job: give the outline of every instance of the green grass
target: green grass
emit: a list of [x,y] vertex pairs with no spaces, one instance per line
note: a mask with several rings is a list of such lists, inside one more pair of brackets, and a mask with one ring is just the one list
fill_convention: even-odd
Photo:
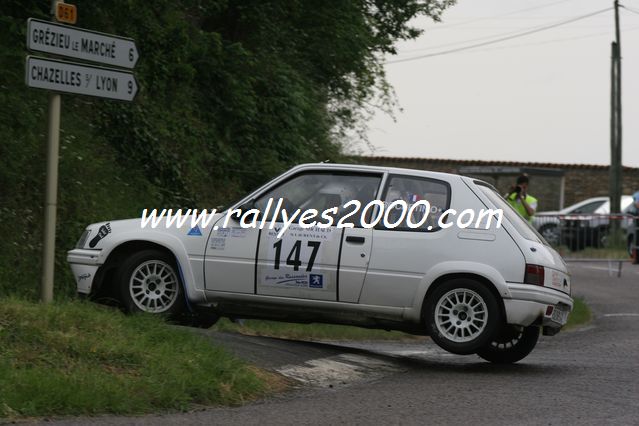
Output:
[[362,328],[358,327],[316,323],[310,324],[298,324],[272,321],[254,320],[244,320],[242,325],[230,321],[222,318],[213,328],[219,331],[227,331],[236,332],[249,335],[255,335],[294,339],[301,340],[389,340],[416,339],[420,337],[400,332]]
[[[249,366],[233,357],[201,336],[169,326],[162,319],[144,315],[126,316],[115,310],[90,303],[72,302],[44,305],[13,299],[0,300],[0,418],[18,418],[27,416],[121,414],[138,414],[176,410],[186,410],[197,405],[232,405],[244,403],[286,386],[280,377]],[[241,325],[222,319],[214,329],[256,335],[311,340],[354,340],[415,339],[419,337],[395,331],[372,330],[356,327],[322,324],[293,324],[267,321],[247,320]],[[576,298],[566,329],[589,323],[592,313],[582,299]]]
[[135,414],[176,410],[186,410],[195,405],[229,405],[240,404],[285,386],[281,378],[245,364],[198,335],[169,326],[160,319],[149,316],[126,316],[117,311],[89,303],[71,302],[49,305],[36,304],[13,299],[0,300],[0,418],[58,415],[92,415],[104,413]]
[[573,328],[588,323],[591,319],[591,310],[587,305],[582,298],[576,297],[575,296],[573,309],[569,316],[568,321],[564,328],[568,329]]

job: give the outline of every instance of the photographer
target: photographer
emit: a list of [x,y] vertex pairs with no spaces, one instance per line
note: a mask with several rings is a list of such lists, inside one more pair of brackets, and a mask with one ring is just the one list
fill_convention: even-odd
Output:
[[523,217],[530,222],[537,208],[538,200],[527,193],[529,182],[529,178],[527,174],[522,174],[517,178],[516,183],[505,197],[509,204]]

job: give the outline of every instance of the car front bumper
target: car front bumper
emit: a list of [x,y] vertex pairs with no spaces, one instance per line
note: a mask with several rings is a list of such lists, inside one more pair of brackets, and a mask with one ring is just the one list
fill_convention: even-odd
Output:
[[557,290],[525,284],[508,283],[508,286],[511,298],[503,298],[507,322],[509,324],[528,326],[533,324],[537,324],[547,328],[559,330],[567,322],[567,315],[561,315],[562,312],[571,312],[573,305],[573,299],[568,295]]
[[97,270],[102,265],[99,263],[99,258],[100,250],[75,249],[68,252],[67,257],[67,261],[71,268],[77,284],[77,292],[83,294],[90,294]]

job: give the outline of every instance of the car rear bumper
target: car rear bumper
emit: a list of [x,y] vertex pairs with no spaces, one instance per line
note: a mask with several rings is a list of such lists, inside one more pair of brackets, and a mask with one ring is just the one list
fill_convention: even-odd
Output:
[[573,305],[573,299],[568,295],[556,290],[525,284],[520,284],[508,283],[511,298],[507,298],[503,299],[507,321],[508,324],[512,324],[526,326],[536,324],[553,329],[559,330],[565,323],[567,319],[567,315],[559,315],[563,312],[571,312]]
[[70,266],[76,281],[77,288],[77,292],[81,294],[90,294],[93,283],[98,269],[101,265],[99,263],[99,258],[100,250],[95,250],[75,249],[68,252],[67,257],[67,261]]

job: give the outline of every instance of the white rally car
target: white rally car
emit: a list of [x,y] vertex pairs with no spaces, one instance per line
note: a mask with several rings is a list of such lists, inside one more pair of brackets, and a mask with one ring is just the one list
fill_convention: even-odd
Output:
[[[445,350],[458,354],[477,354],[488,361],[506,363],[519,361],[533,350],[542,329],[544,335],[555,335],[566,322],[572,307],[570,275],[563,260],[542,237],[505,202],[492,186],[480,181],[457,175],[405,169],[333,164],[308,164],[295,167],[234,204],[229,210],[215,214],[208,224],[167,226],[166,217],[142,228],[142,218],[91,224],[67,257],[75,276],[79,293],[95,299],[115,298],[130,312],[150,312],[210,325],[220,316],[265,319],[304,323],[319,322],[356,325],[428,335]],[[483,218],[471,227],[473,211],[503,209],[503,217]],[[430,210],[414,209],[412,219],[398,208],[398,200],[414,206],[427,199]]]

